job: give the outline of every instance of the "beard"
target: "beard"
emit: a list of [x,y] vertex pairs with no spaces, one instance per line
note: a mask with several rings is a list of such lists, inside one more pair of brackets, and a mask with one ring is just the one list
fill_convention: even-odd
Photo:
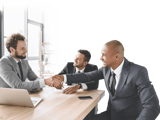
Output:
[[25,56],[20,55],[19,56],[17,51],[15,51],[15,52],[15,57],[16,57],[20,59],[25,59],[26,58],[26,54]]
[[74,67],[80,68],[83,67],[83,64],[77,65],[76,66],[74,62]]

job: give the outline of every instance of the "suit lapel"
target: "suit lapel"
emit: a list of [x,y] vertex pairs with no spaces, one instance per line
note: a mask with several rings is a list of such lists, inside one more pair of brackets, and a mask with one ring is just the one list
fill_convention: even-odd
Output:
[[130,71],[129,70],[129,66],[130,68],[128,60],[126,58],[122,69],[122,70],[121,74],[117,88],[115,92],[115,94],[114,99],[117,95],[118,97],[118,93],[119,95],[120,93],[123,88],[123,86],[124,86]]
[[8,56],[8,57],[12,63],[13,65],[13,67],[18,74],[17,74],[20,79],[21,79],[21,75],[20,72],[19,67],[11,55]]
[[76,69],[73,65],[72,73],[76,73]]

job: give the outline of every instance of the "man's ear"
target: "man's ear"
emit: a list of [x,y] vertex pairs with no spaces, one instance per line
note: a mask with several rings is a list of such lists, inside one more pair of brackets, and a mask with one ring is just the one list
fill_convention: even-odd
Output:
[[116,56],[116,60],[119,56],[119,53],[117,51]]
[[89,63],[86,61],[83,63],[84,65],[85,66]]
[[11,54],[12,53],[16,50],[12,47],[10,47]]

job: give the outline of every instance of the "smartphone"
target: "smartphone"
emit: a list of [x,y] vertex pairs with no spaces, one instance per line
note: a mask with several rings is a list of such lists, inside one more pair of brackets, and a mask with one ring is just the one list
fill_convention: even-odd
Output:
[[90,96],[79,96],[78,98],[81,100],[88,99],[92,99],[92,97]]

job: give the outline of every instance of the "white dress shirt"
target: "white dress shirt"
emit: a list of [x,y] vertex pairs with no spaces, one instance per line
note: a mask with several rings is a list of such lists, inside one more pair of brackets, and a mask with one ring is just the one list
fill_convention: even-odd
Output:
[[[112,68],[110,68],[112,73],[113,71],[115,74],[116,84],[115,89],[115,91],[118,85],[121,73],[123,65],[124,65],[124,58],[122,62],[114,71]],[[64,77],[64,83],[67,83],[67,78],[65,74]],[[110,89],[111,87],[110,86],[112,85],[109,84]]]
[[[36,80],[39,80],[40,88],[46,87],[45,86],[45,84],[44,79],[37,78]],[[13,58],[18,65],[18,63],[19,61],[22,62],[21,58],[18,62],[18,60],[13,57]],[[19,68],[19,67],[18,66],[18,68]],[[25,79],[25,81],[26,81],[26,80]]]
[[[81,84],[83,89],[86,90],[88,89],[87,85],[84,83],[79,83]],[[64,83],[68,82],[67,81],[67,79],[66,75],[62,75],[64,76]],[[81,71],[80,69],[80,73],[83,73],[85,69],[85,66]],[[77,69],[79,68],[76,68],[76,72],[77,74],[79,70]],[[76,84],[71,84],[74,85]]]
[[[112,73],[113,71],[115,74],[116,83],[115,90],[116,90],[118,85],[121,73],[124,62],[124,58],[122,62],[114,71],[112,68],[110,68]],[[109,86],[111,89],[111,84],[109,82]]]

